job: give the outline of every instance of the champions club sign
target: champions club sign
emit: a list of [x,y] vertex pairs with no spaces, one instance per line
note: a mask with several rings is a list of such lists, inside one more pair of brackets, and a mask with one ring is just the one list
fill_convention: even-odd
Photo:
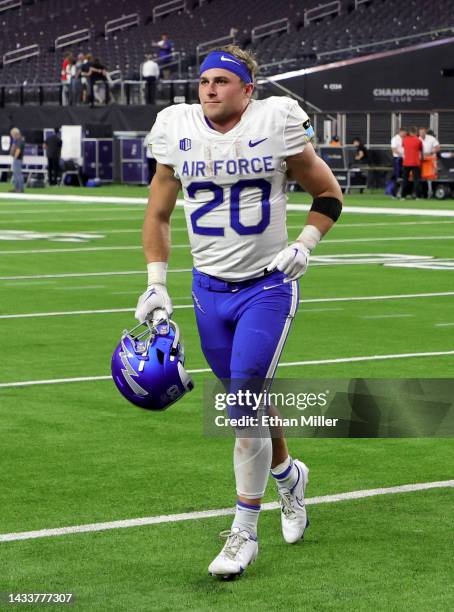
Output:
[[375,101],[383,101],[402,104],[410,104],[416,102],[427,102],[430,98],[430,88],[374,88],[372,94]]

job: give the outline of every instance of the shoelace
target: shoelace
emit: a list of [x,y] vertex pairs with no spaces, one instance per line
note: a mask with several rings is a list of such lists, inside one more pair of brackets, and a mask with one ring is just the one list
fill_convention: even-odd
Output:
[[282,511],[284,515],[287,519],[292,519],[296,517],[296,513],[293,507],[293,503],[292,502],[293,498],[290,490],[286,489],[281,489],[283,490],[278,490],[281,506]]
[[230,530],[226,530],[219,533],[220,538],[227,540],[223,550],[224,554],[229,558],[233,560],[244,545],[248,541],[247,537],[241,535],[241,532],[235,533]]

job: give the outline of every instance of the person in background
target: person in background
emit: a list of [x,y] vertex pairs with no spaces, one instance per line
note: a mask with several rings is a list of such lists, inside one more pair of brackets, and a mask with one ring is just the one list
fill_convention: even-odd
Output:
[[12,128],[10,132],[11,140],[10,154],[12,158],[12,174],[13,192],[18,193],[24,192],[24,180],[22,170],[23,157],[24,155],[25,142],[19,129],[17,128]]
[[398,185],[399,178],[401,177],[402,168],[403,150],[403,139],[407,134],[406,128],[400,127],[399,132],[392,137],[391,142],[391,146],[393,158],[393,179],[392,177],[393,185],[391,190],[391,194],[393,198],[397,198],[399,186]]
[[64,56],[64,59],[61,68],[60,78],[62,86],[62,105],[67,106],[70,101],[70,91],[71,71],[74,60],[73,59],[73,55],[71,52],[67,52]]
[[329,144],[329,146],[332,146],[341,147],[341,143],[339,137],[336,135],[334,135],[331,140]]
[[60,172],[60,166],[62,143],[60,136],[59,128],[55,128],[54,133],[49,136],[44,143],[44,147],[48,161],[48,177],[49,185],[57,185],[58,183]]
[[[173,50],[173,45],[168,36],[168,34],[161,34],[161,40],[156,43],[152,45],[159,48],[158,55],[158,60],[160,66],[165,65],[170,62]],[[165,66],[162,70],[162,76],[164,79],[168,79],[170,75],[170,68]]]
[[145,62],[142,64],[141,71],[142,76],[145,81],[146,85],[146,104],[155,104],[156,96],[156,84],[159,77],[160,70],[158,65],[153,59],[153,55],[146,55]]
[[[422,142],[423,148],[423,157],[421,165],[421,178],[427,183],[427,197],[432,197],[433,193],[433,180],[437,178],[437,157],[440,151],[440,144],[432,131],[427,129],[426,127],[419,127],[419,137]],[[424,184],[424,189],[420,190],[425,194],[426,190]]]
[[420,127],[418,131],[419,133],[419,138],[421,139],[423,146],[423,158],[431,157],[437,154],[440,150],[440,144],[434,135],[429,133],[429,130],[425,127]]
[[413,178],[412,196],[415,200],[419,197],[420,189],[421,165],[423,150],[423,145],[421,139],[417,137],[418,131],[416,127],[412,127],[408,130],[408,134],[403,139],[403,166],[402,170],[403,180],[401,197],[406,197],[410,182],[409,179],[410,172],[412,172]]
[[367,149],[364,145],[359,137],[355,137],[351,143],[356,147],[356,150],[354,158],[354,162],[357,163],[368,164],[368,153]]
[[93,95],[91,88],[91,83],[90,74],[92,64],[94,60],[93,56],[90,52],[85,55],[84,61],[81,68],[81,76],[83,88],[83,92],[82,96],[83,102],[87,102],[91,100]]
[[98,58],[94,58],[90,63],[90,68],[88,73],[89,89],[89,101],[91,106],[94,107],[95,97],[95,86],[100,82],[104,82],[105,92],[105,97],[104,101],[106,105],[109,103],[109,89],[107,77],[107,71],[106,67],[102,64]]
[[79,53],[76,62],[72,65],[71,70],[71,104],[80,104],[82,97],[82,67],[85,61],[85,57],[83,53]]
[[93,60],[93,56],[90,52],[84,55],[84,60],[81,67],[81,72],[82,94],[82,103],[87,103],[89,95],[89,79],[88,77]]

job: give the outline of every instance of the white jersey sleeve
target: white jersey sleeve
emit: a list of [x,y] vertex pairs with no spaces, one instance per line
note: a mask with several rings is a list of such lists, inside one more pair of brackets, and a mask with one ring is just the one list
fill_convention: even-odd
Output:
[[297,101],[288,98],[284,98],[287,109],[287,115],[285,123],[283,143],[284,149],[281,155],[285,158],[302,152],[307,144],[314,136],[314,131],[312,127],[308,116],[304,110],[298,105]]
[[175,114],[179,112],[179,105],[171,106],[161,111],[157,115],[156,120],[148,136],[148,146],[151,150],[153,156],[157,161],[159,163],[174,167],[175,165],[175,161],[174,157],[169,150],[168,141],[169,127]]

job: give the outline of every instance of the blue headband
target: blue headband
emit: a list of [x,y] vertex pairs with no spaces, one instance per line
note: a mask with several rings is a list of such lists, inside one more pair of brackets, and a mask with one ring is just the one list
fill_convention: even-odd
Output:
[[214,68],[219,68],[227,70],[239,76],[241,80],[248,84],[253,82],[253,79],[246,65],[240,60],[231,54],[226,52],[218,51],[213,51],[207,56],[200,67],[199,77],[207,70]]

